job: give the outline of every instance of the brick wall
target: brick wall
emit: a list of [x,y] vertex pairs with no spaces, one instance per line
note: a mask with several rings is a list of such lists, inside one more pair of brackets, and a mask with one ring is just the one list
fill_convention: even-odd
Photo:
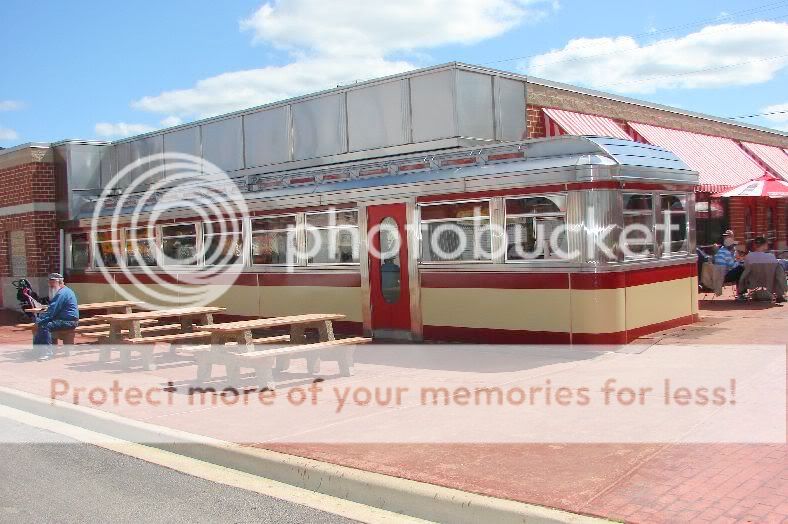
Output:
[[[734,231],[737,242],[743,243],[755,236],[767,236],[769,229],[767,222],[767,206],[772,208],[774,216],[774,225],[776,229],[776,238],[775,245],[778,250],[788,248],[788,202],[782,200],[774,202],[762,199],[744,198],[730,198],[729,203],[730,228]],[[748,211],[751,217],[752,230],[750,234],[746,235],[746,218]]]
[[[22,277],[28,278],[40,293],[46,274],[59,270],[59,229],[55,208],[56,197],[55,193],[56,181],[51,151],[40,148],[24,148],[0,155],[0,284],[3,288],[0,294],[3,298],[2,304],[8,307],[16,307],[9,281]],[[25,259],[24,274],[13,274],[12,257],[12,236],[24,232],[24,251]]]
[[526,105],[526,135],[524,138],[530,139],[531,138],[542,138],[546,137],[546,131],[544,115],[540,106],[530,105]]

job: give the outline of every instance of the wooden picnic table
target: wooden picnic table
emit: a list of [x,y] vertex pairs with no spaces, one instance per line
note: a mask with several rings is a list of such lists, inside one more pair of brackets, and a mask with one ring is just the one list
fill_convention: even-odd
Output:
[[[103,302],[78,304],[78,311],[91,311],[104,310],[108,313],[110,313],[117,310],[118,313],[131,313],[134,306],[138,306],[141,302],[133,301],[112,301],[110,302]],[[38,313],[45,311],[49,306],[44,305],[36,308],[29,308],[24,310],[25,312]]]
[[[239,376],[237,355],[250,354],[255,353],[255,342],[252,331],[256,329],[271,329],[290,326],[290,343],[294,345],[294,352],[283,352],[275,356],[275,369],[281,372],[289,367],[291,357],[296,356],[300,353],[307,359],[309,372],[318,373],[320,365],[320,356],[318,352],[310,351],[306,339],[305,333],[307,329],[317,329],[319,342],[313,346],[317,348],[322,343],[335,341],[332,321],[344,319],[346,315],[338,314],[304,314],[290,316],[238,321],[209,325],[200,327],[200,331],[210,333],[211,342],[209,353],[200,355],[198,363],[198,382],[202,382],[210,378],[213,364],[225,365],[227,369],[228,381],[233,384],[238,381]],[[267,387],[273,387],[273,382],[270,377],[270,370],[264,365],[259,368],[257,372],[260,379]],[[348,366],[343,366],[349,370],[352,365],[348,359]]]
[[107,322],[110,326],[109,344],[121,342],[121,331],[126,328],[129,333],[129,338],[141,338],[141,321],[146,320],[178,317],[181,324],[181,330],[186,333],[192,332],[195,322],[203,326],[213,323],[213,314],[225,311],[224,307],[189,307],[150,311],[143,311],[132,313],[122,313],[99,315],[97,317]]
[[317,329],[320,341],[334,340],[333,326],[332,321],[346,318],[341,314],[306,314],[299,315],[238,321],[202,326],[200,329],[211,333],[211,345],[223,345],[227,342],[237,342],[237,346],[232,347],[241,351],[254,351],[252,330],[257,329],[269,329],[290,326],[290,342],[296,344],[302,344],[306,342],[305,331],[310,328]]

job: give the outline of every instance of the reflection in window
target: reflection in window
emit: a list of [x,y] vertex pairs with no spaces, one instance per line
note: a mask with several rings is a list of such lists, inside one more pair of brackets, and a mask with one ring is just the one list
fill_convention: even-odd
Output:
[[164,265],[194,265],[198,264],[197,249],[197,235],[196,224],[178,224],[180,225],[162,226],[162,252],[164,259],[163,261]]
[[95,257],[94,262],[97,267],[104,267],[109,268],[120,266],[120,258],[122,251],[120,239],[117,231],[102,231],[96,233],[95,252]]
[[293,265],[296,261],[296,215],[286,215],[288,216],[256,218],[251,221],[252,236],[251,240],[252,258],[252,263],[262,265]]
[[359,243],[358,214],[356,210],[333,210],[328,212],[310,213],[305,214],[305,223],[308,260],[308,264],[350,264],[359,262]]
[[492,252],[489,210],[489,201],[479,201],[429,205],[421,205],[421,225],[422,231],[421,260],[428,262],[459,261],[490,261]]
[[566,219],[566,195],[545,195],[543,196],[533,196],[506,200],[506,230],[507,246],[506,261],[555,258],[560,259],[566,258],[567,250]]
[[156,245],[154,228],[129,229],[125,229],[126,249],[126,265],[131,267],[147,265],[146,266],[156,265],[156,256],[155,247]]
[[686,195],[661,195],[660,198],[662,217],[662,221],[660,233],[663,249],[663,254],[667,255],[684,252],[688,251],[687,241],[688,237],[687,232],[687,228],[688,222],[686,204]]
[[653,198],[652,194],[623,193],[624,213],[624,230],[621,236],[621,244],[625,254],[625,258],[638,258],[653,256],[654,236],[654,219]]
[[243,248],[242,227],[240,222],[236,221],[227,221],[223,222],[214,222],[203,224],[203,260],[205,265],[230,265],[243,263]]
[[392,304],[398,302],[401,294],[401,267],[400,252],[401,240],[396,220],[390,217],[385,217],[381,223],[380,230],[380,266],[381,293],[385,302]]
[[88,233],[77,233],[70,235],[70,256],[69,267],[72,269],[84,269],[90,266],[90,245]]

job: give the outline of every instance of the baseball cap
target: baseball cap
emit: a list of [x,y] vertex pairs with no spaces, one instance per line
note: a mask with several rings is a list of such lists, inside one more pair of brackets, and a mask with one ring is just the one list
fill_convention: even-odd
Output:
[[48,276],[48,280],[63,280],[64,278],[62,274],[54,272],[56,273],[50,273]]

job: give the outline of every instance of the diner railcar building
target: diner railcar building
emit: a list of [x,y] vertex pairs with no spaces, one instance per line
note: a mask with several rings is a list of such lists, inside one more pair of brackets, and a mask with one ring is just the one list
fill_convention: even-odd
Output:
[[[218,301],[233,316],[275,316],[321,310],[347,315],[337,330],[371,333],[378,337],[455,341],[544,343],[622,343],[644,334],[697,320],[696,242],[711,243],[729,226],[741,240],[765,234],[776,248],[785,248],[788,210],[783,200],[718,199],[715,193],[767,173],[788,178],[788,134],[696,113],[485,68],[453,63],[338,88],[109,143],[71,140],[50,144],[27,144],[0,151],[0,267],[5,307],[16,306],[7,282],[24,276],[40,287],[47,272],[61,269],[83,302],[116,298],[107,278],[129,286],[128,273],[137,271],[129,257],[109,257],[106,243],[126,245],[126,228],[91,231],[90,219],[102,188],[124,167],[149,155],[177,152],[200,156],[225,171],[241,191],[250,214],[241,226],[236,281]],[[174,210],[157,221],[142,258],[154,271],[175,240],[199,247],[206,241],[207,228],[186,211]],[[289,227],[337,228],[359,231],[357,246],[341,242],[315,256],[290,258],[279,236]],[[534,260],[518,257],[508,228],[516,224],[525,227],[530,248],[540,240],[535,227],[566,226],[561,241],[574,255],[560,258],[547,251]],[[489,257],[461,249],[448,256],[430,248],[431,235],[440,235],[444,223],[456,225],[489,249]],[[404,238],[397,255],[382,261],[370,255],[366,231],[383,223]],[[653,230],[663,217],[676,226],[673,234],[654,234],[647,245],[619,238],[622,225],[636,224]],[[130,173],[122,185],[130,185],[143,167]],[[177,279],[178,268],[160,268]],[[483,233],[496,225],[504,235]]]

